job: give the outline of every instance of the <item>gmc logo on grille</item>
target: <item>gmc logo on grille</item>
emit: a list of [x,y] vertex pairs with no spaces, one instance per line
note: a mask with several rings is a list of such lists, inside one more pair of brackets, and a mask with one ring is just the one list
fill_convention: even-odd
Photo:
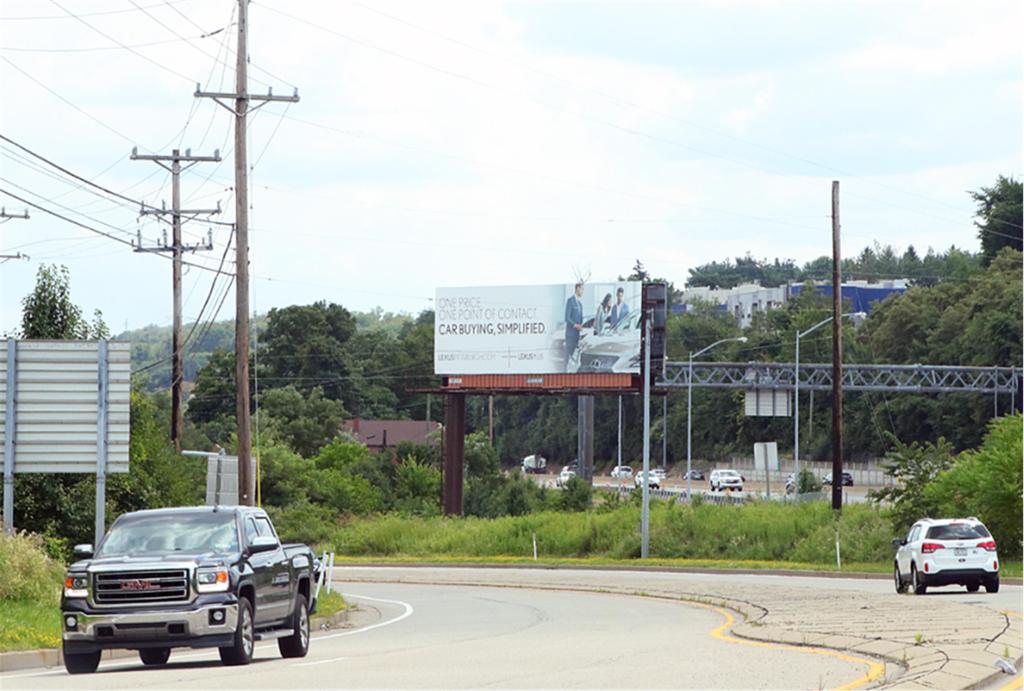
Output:
[[132,580],[126,580],[121,582],[120,589],[124,591],[134,591],[158,589],[159,585],[151,580],[134,579]]

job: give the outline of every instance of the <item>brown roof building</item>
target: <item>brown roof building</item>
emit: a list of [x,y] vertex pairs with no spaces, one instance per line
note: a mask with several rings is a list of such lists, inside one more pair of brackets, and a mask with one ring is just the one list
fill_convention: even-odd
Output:
[[344,422],[343,431],[371,448],[383,449],[396,447],[399,442],[406,441],[421,444],[427,444],[427,436],[430,432],[441,429],[441,424],[436,422],[409,420],[370,420],[357,418]]

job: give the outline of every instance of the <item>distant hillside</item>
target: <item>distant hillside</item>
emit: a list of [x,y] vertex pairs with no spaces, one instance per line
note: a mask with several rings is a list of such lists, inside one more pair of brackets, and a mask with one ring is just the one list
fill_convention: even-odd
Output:
[[[168,389],[170,385],[171,326],[148,325],[139,329],[125,331],[117,335],[117,340],[126,340],[132,343],[132,369],[148,390]],[[185,382],[195,382],[198,371],[206,364],[211,353],[217,350],[230,350],[234,348],[234,320],[222,320],[209,325],[200,324],[187,342],[184,360]],[[404,325],[415,320],[413,316],[403,313],[386,312],[379,307],[367,312],[351,312],[360,331],[384,331],[396,337]],[[266,315],[258,315],[255,321],[257,340],[266,323]],[[193,328],[192,323],[186,323],[183,330],[184,336],[188,337]]]

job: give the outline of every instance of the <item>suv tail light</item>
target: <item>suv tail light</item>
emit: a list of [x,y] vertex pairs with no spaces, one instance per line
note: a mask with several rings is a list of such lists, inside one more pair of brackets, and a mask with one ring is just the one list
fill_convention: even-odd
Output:
[[921,551],[926,554],[931,553],[944,548],[943,544],[936,543],[926,542],[922,544]]
[[996,551],[996,543],[992,540],[983,542],[977,544],[977,547],[993,552]]

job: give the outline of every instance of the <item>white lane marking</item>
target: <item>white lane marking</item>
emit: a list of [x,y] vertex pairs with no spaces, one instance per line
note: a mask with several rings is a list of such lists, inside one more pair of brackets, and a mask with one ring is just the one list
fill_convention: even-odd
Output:
[[[414,608],[408,603],[401,601],[377,598],[343,592],[343,596],[357,599],[399,605],[403,608],[403,612],[398,617],[358,629],[320,636],[315,636],[311,639],[317,641],[364,633],[371,630],[394,624],[414,614]],[[54,669],[29,673],[0,675],[0,680],[46,676],[54,676],[66,674],[64,670]],[[212,657],[212,652],[206,651],[197,653],[172,655],[175,661],[205,657]],[[102,665],[103,671],[129,668],[139,666],[138,662],[107,664]],[[323,664],[330,662],[343,660],[346,658],[333,658],[335,659],[304,663],[299,663],[292,666],[303,666]],[[255,647],[255,651],[262,651],[274,647],[274,643]]]
[[414,609],[411,604],[402,601],[369,597],[367,596],[348,593],[341,593],[345,597],[383,603],[400,605],[404,610],[402,614],[394,618],[361,628],[349,631],[341,632],[317,637],[317,640],[326,640],[339,637],[361,634],[372,630],[397,623],[409,617],[414,613]]
[[297,666],[301,667],[308,666],[314,666],[336,662],[346,660],[349,658],[345,657],[337,657],[318,661],[292,664],[292,666]]
[[[402,601],[376,598],[348,593],[341,593],[347,598],[399,605],[403,607],[403,613],[394,618],[358,629],[317,637],[316,640],[325,640],[340,637],[361,634],[379,628],[397,623],[410,616],[415,612],[411,604]],[[296,663],[292,665],[297,667],[314,666],[346,660],[348,657],[338,657],[324,660]]]

